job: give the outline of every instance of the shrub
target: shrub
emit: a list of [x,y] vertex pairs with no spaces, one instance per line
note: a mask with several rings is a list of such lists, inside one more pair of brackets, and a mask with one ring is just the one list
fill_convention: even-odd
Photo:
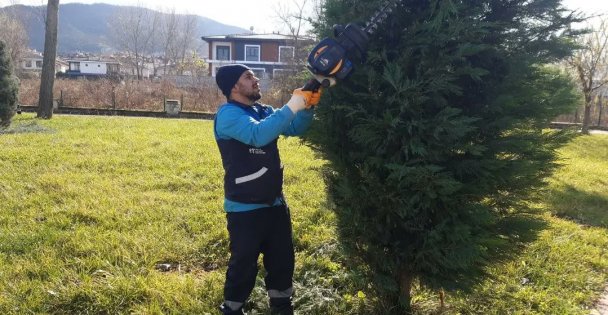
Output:
[[[518,210],[556,166],[556,149],[568,140],[567,134],[543,131],[553,117],[573,109],[578,98],[570,80],[546,65],[560,60],[572,52],[572,33],[567,30],[576,17],[566,13],[558,0],[502,1],[433,1],[403,0],[371,40],[368,62],[358,68],[350,79],[329,90],[317,110],[317,120],[309,139],[331,162],[333,170],[328,175],[330,192],[335,202],[342,239],[355,254],[354,262],[368,264],[380,302],[387,307],[377,313],[407,313],[410,303],[410,291],[414,280],[431,289],[452,288],[470,285],[476,267],[488,258],[487,254],[500,240],[494,226],[505,212]],[[324,28],[318,31],[328,34],[330,25],[365,19],[384,1],[357,1],[327,0],[325,4]]]
[[0,128],[5,128],[9,126],[12,118],[15,114],[17,105],[18,87],[17,77],[13,76],[11,59],[7,52],[6,46],[4,42],[0,40]]

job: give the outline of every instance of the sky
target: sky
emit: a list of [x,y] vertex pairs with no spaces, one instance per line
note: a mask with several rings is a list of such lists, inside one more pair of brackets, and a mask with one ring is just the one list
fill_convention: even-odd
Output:
[[[148,8],[153,9],[170,9],[175,8],[176,13],[186,13],[200,15],[214,20],[221,23],[240,27],[248,29],[253,25],[255,33],[271,33],[274,31],[282,31],[282,25],[277,21],[275,12],[281,2],[283,7],[284,6],[293,4],[294,0],[193,0],[141,0],[139,3]],[[84,3],[88,4],[97,3],[105,3],[117,5],[138,5],[139,1],[121,0],[60,0],[60,4],[73,3]],[[36,5],[46,5],[47,0],[0,0],[0,7],[13,4]]]
[[[249,30],[252,25],[255,33],[270,33],[277,30],[285,33],[284,26],[276,19],[276,11],[279,5],[295,7],[294,3],[304,1],[302,0],[196,0],[143,0],[139,2],[152,9],[162,8],[167,9],[175,8],[176,12],[200,15],[217,21],[224,24],[238,26]],[[602,14],[608,14],[608,0],[563,0],[562,4],[571,9],[577,9],[589,15]],[[74,2],[83,3],[106,3],[118,5],[137,5],[138,1],[100,0],[60,0],[61,4]],[[0,0],[0,6],[15,4],[38,5],[46,5],[46,0]]]
[[595,16],[604,15],[608,18],[608,0],[562,0],[562,2],[567,8],[580,11],[589,16]]

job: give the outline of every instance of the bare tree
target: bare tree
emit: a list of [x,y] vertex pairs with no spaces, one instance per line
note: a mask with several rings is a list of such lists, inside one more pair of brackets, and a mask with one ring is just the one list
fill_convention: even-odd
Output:
[[52,117],[53,109],[53,90],[55,74],[55,64],[57,52],[58,15],[59,7],[59,0],[48,0],[47,8],[44,51],[43,64],[41,80],[37,118],[49,119]]
[[27,49],[28,43],[28,36],[22,23],[16,18],[4,12],[0,14],[0,29],[3,29],[0,33],[0,38],[6,45],[7,51],[12,61],[13,70],[18,70],[18,63]]
[[315,2],[308,2],[311,0],[292,0],[292,6],[289,6],[284,3],[280,2],[278,4],[275,8],[275,16],[285,31],[286,28],[289,36],[290,34],[294,39],[294,45],[297,52],[300,47],[299,43],[301,39],[305,34],[305,30],[311,26],[310,21],[312,17],[308,11]]
[[598,117],[597,126],[601,126],[604,107],[604,102],[608,96],[605,89],[604,88],[602,92],[601,90],[598,94],[598,104],[599,110]]
[[569,61],[570,66],[574,69],[585,100],[582,127],[582,133],[588,134],[591,121],[591,109],[596,95],[608,82],[608,21],[603,17],[597,27],[591,27],[591,32],[583,36],[578,40],[581,47]]
[[195,15],[184,14],[178,19],[176,36],[173,42],[173,48],[171,48],[173,62],[178,66],[179,74],[183,75],[187,62],[187,58],[192,55],[197,33],[197,20]]
[[288,71],[277,73],[273,82],[273,87],[279,91],[281,96],[281,102],[285,101],[290,94],[294,87],[302,85],[307,78],[308,73],[304,72],[305,67],[304,65],[310,49],[307,45],[311,42],[304,39],[310,39],[309,32],[315,20],[320,16],[320,12],[321,6],[324,0],[291,0],[292,4],[288,5],[279,2],[274,9],[276,19],[280,24],[283,31],[287,30],[287,33],[292,39],[289,45],[293,46],[293,55],[286,58],[280,53],[282,62],[286,62],[286,67]]
[[159,48],[162,55],[163,61],[163,66],[164,74],[167,74],[167,70],[168,66],[171,61],[171,56],[174,55],[173,50],[175,47],[175,41],[177,36],[178,28],[178,18],[175,11],[175,7],[169,10],[164,12],[161,19],[159,27],[159,35],[160,39]]
[[161,39],[158,32],[160,32],[163,13],[159,11],[152,11],[152,21],[150,21],[149,27],[150,43],[146,52],[148,56],[150,56],[153,73],[153,76],[156,76],[158,66],[156,62],[156,54],[160,51]]
[[152,10],[145,8],[141,3],[134,7],[128,7],[123,10],[118,11],[111,20],[110,26],[114,39],[119,47],[127,54],[132,65],[135,69],[138,80],[142,79],[146,55],[149,55],[154,48],[154,39],[156,31],[158,27],[158,15],[154,14]]

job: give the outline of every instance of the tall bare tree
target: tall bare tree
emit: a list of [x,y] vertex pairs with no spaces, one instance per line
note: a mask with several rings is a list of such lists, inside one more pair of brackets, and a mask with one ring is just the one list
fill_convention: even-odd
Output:
[[154,49],[154,39],[158,26],[158,15],[141,4],[136,6],[125,8],[114,15],[110,23],[110,28],[116,42],[121,50],[127,53],[129,59],[136,71],[136,75],[139,80],[143,78],[143,73],[146,56],[149,56]]
[[19,70],[17,65],[23,55],[27,49],[28,41],[28,36],[22,23],[15,17],[4,12],[0,14],[0,28],[3,32],[0,32],[0,38],[6,45],[7,52],[12,61],[13,70]]
[[177,35],[173,43],[174,47],[171,49],[173,54],[173,61],[178,67],[179,74],[183,75],[188,59],[193,53],[194,45],[197,33],[197,20],[195,15],[185,14],[179,17],[177,27]]
[[590,32],[579,39],[579,43],[581,47],[568,62],[575,72],[580,86],[584,96],[584,112],[582,126],[582,133],[588,134],[591,121],[591,110],[595,98],[600,90],[607,85],[608,81],[608,21],[602,17],[598,25],[590,28]]
[[174,8],[173,8],[163,12],[159,28],[159,35],[160,39],[159,48],[162,55],[163,67],[164,74],[166,75],[168,66],[171,61],[171,56],[174,55],[173,51],[175,47],[175,41],[177,36],[178,28],[178,18]]
[[315,6],[319,0],[292,0],[292,6],[279,2],[275,9],[274,8],[276,18],[281,25],[282,29],[287,31],[294,39],[294,45],[296,52],[300,50],[300,40],[306,35],[306,31],[310,28],[312,19],[314,18],[315,10]]
[[282,62],[286,62],[286,67],[292,71],[274,73],[273,88],[280,90],[281,102],[285,101],[290,94],[294,87],[301,85],[307,78],[308,73],[302,72],[305,68],[304,65],[311,47],[306,46],[311,42],[302,40],[310,38],[309,33],[314,21],[318,19],[320,15],[321,5],[324,0],[291,0],[291,6],[284,3],[279,3],[274,7],[275,19],[279,24],[279,28],[283,34],[289,35],[292,39],[288,45],[293,46],[293,55],[286,58],[280,53],[280,58]]
[[59,7],[59,0],[48,0],[46,20],[44,53],[39,98],[37,118],[50,119],[53,113],[53,90],[55,74],[55,64],[57,52],[58,15]]
[[150,44],[148,47],[147,54],[150,58],[150,62],[152,66],[153,76],[154,78],[157,74],[157,70],[160,65],[157,61],[158,54],[161,50],[162,44],[162,38],[160,35],[162,24],[164,14],[160,11],[154,10],[156,11],[152,11],[152,20],[149,25],[150,27],[149,31],[150,35]]

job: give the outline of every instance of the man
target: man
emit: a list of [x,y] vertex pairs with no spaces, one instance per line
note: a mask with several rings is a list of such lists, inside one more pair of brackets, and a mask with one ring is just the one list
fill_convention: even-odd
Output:
[[282,194],[283,171],[277,145],[279,135],[293,136],[302,134],[310,126],[313,116],[312,106],[318,104],[320,93],[296,89],[288,103],[279,110],[257,102],[261,97],[259,80],[247,66],[237,64],[220,67],[216,75],[216,82],[228,101],[218,109],[214,124],[215,137],[220,151],[225,172],[224,181],[225,200],[224,208],[227,213],[227,225],[230,241],[230,256],[224,289],[224,302],[220,308],[223,314],[244,314],[243,307],[254,286],[257,273],[258,254],[263,253],[263,263],[267,273],[265,284],[270,301],[271,313],[284,315],[293,314],[292,296],[293,292],[292,280],[294,268],[294,253],[289,209]]

